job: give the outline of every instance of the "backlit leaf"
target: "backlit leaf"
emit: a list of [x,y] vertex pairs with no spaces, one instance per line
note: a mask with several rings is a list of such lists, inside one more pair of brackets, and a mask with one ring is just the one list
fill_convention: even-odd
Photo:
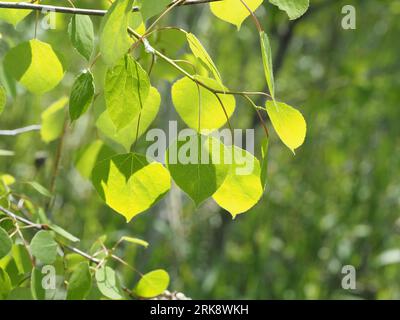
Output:
[[273,99],[275,98],[275,91],[274,76],[273,72],[272,55],[271,48],[268,36],[267,35],[263,30],[260,34],[261,50],[265,76],[270,93]]
[[[0,20],[3,20],[15,26],[28,15],[32,11],[30,10],[11,9],[7,9],[3,8],[0,11]],[[23,2],[20,0],[1,0],[0,2]]]
[[148,20],[147,19],[160,13],[168,7],[166,6],[172,2],[171,0],[138,0],[141,5],[140,11],[142,14],[144,20]]
[[94,35],[93,24],[90,17],[85,15],[73,15],[70,22],[68,26],[68,33],[73,46],[87,61],[89,61],[93,51],[94,47]]
[[40,132],[41,137],[44,142],[48,143],[52,141],[57,139],[61,134],[63,130],[65,118],[65,106],[68,101],[68,97],[63,97],[54,103],[42,113],[41,117],[42,121],[42,124]]
[[93,101],[95,89],[93,76],[89,70],[85,70],[77,77],[72,87],[71,94],[70,93],[69,111],[71,119],[75,120],[85,113]]
[[168,274],[165,270],[159,269],[145,274],[139,281],[135,289],[135,293],[139,296],[143,298],[150,298],[155,297],[163,293],[168,287],[170,279]]

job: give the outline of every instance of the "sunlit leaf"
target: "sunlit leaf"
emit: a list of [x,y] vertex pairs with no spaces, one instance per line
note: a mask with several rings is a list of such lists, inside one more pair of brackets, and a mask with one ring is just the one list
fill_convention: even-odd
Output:
[[94,49],[94,35],[93,24],[90,17],[86,15],[73,15],[70,22],[68,26],[68,31],[71,42],[75,49],[89,62],[91,56]]
[[142,246],[146,248],[150,245],[149,244],[147,241],[141,239],[125,236],[121,238],[121,241],[130,242],[128,243],[136,244]]
[[75,120],[85,113],[93,101],[95,89],[93,76],[89,70],[85,70],[77,77],[72,87],[70,96],[69,109],[70,116],[72,120]]
[[40,132],[41,137],[44,142],[48,143],[52,141],[57,139],[61,134],[63,130],[65,118],[65,107],[68,101],[68,97],[63,97],[54,103],[42,113],[41,117],[42,121],[42,124]]
[[[10,9],[1,8],[0,13],[0,20],[3,20],[15,26],[28,15],[30,14],[31,10]],[[0,2],[21,2],[21,0],[1,0]]]
[[274,76],[273,72],[272,55],[271,48],[268,36],[267,35],[263,30],[260,34],[261,50],[265,76],[270,93],[273,99],[275,98],[275,91]]
[[165,270],[159,269],[145,274],[139,281],[135,289],[135,293],[139,296],[145,298],[151,298],[159,295],[163,293],[168,287],[170,279],[168,274]]

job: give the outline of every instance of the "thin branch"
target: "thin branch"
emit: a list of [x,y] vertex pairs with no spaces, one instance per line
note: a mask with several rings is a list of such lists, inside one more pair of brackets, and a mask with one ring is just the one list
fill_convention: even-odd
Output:
[[33,131],[38,131],[41,129],[41,125],[31,125],[29,126],[12,130],[0,130],[0,136],[17,136],[17,135]]
[[[76,8],[72,7],[67,7],[48,5],[44,5],[31,3],[19,2],[0,2],[0,8],[13,9],[30,10],[54,12],[70,14],[81,15],[104,16],[107,12],[107,10],[91,9]],[[185,5],[193,5],[206,3],[220,1],[222,0],[187,0],[178,6]],[[133,12],[138,12],[140,11],[139,7],[135,6],[132,9]],[[170,4],[170,5],[174,5],[174,2]]]

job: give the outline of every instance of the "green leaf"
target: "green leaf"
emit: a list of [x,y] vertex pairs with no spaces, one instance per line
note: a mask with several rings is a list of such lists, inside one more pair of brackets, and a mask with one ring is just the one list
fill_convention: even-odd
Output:
[[49,190],[43,186],[39,183],[34,181],[25,182],[25,184],[27,184],[37,191],[37,192],[46,197],[51,198],[52,196]]
[[38,259],[45,264],[51,264],[55,262],[57,255],[57,250],[58,246],[53,237],[51,232],[42,230],[35,234],[30,244],[30,248],[33,256]]
[[[161,97],[156,88],[151,87],[147,98],[140,113],[124,128],[118,131],[111,119],[107,110],[102,113],[97,120],[96,123],[97,128],[107,137],[123,146],[128,153],[132,145],[136,140],[136,136],[140,137],[144,133],[145,133],[158,114],[161,101]],[[137,128],[139,122],[139,131]],[[140,118],[140,124],[139,121],[139,116]]]
[[95,90],[94,81],[93,76],[89,70],[85,70],[77,77],[73,84],[70,96],[69,110],[70,116],[72,120],[76,120],[85,113],[93,101]]
[[4,64],[6,71],[9,74],[27,88],[31,92],[35,94],[42,94],[51,90],[61,81],[64,76],[64,72],[63,67],[57,56],[50,45],[35,39],[28,41],[18,45],[10,50],[5,57]]
[[64,125],[65,117],[65,112],[64,108],[68,101],[68,97],[63,97],[57,101],[44,111],[41,116],[42,122],[40,133],[41,137],[44,142],[48,143],[57,139],[62,133]]
[[155,297],[163,293],[168,287],[170,279],[168,274],[165,270],[159,269],[145,274],[139,281],[135,289],[135,293],[139,296],[143,298],[150,298]]
[[[199,126],[199,108],[200,110],[200,130],[214,130],[219,128],[226,124],[228,115],[229,119],[234,112],[236,104],[233,95],[219,94],[219,96],[227,113],[227,117],[221,105],[216,97],[213,93],[197,84],[188,78],[183,78],[174,83],[172,87],[172,98],[175,108],[182,119],[189,127],[198,130]],[[217,81],[209,78],[201,77],[196,78],[214,89],[220,90],[221,89]]]
[[115,0],[112,5],[102,20],[102,29],[100,37],[100,52],[105,62],[113,67],[127,52],[131,44],[127,33],[128,23],[132,12],[133,0]]
[[213,198],[219,206],[230,212],[234,219],[239,214],[247,211],[257,203],[263,194],[263,190],[260,178],[261,171],[259,161],[250,153],[234,145],[232,153],[232,165],[227,177],[222,185],[213,196]]
[[96,140],[89,145],[82,151],[80,153],[77,159],[75,166],[78,171],[84,178],[89,179],[91,178],[92,171],[96,164],[102,160],[110,157],[115,155],[115,151],[110,148],[104,144],[101,140]]
[[24,274],[29,272],[32,266],[31,263],[30,257],[24,245],[18,244],[14,244],[12,248],[12,257],[14,261],[19,274]]
[[268,137],[266,137],[262,140],[261,147],[261,154],[262,158],[261,165],[261,183],[263,187],[264,191],[265,190],[267,178],[268,170],[268,155],[269,141]]
[[68,33],[72,44],[77,51],[88,61],[89,61],[93,51],[94,47],[94,35],[93,24],[89,16],[83,15],[73,15],[70,22],[68,26]]
[[260,34],[261,50],[265,76],[270,93],[273,99],[275,99],[275,91],[274,76],[273,72],[272,55],[271,48],[268,36],[267,35],[263,30]]
[[159,163],[155,162],[149,163],[145,156],[132,153],[117,155],[99,162],[93,170],[92,175],[92,181],[97,191],[106,204],[125,217],[128,222],[136,215],[148,209],[155,203],[169,190],[171,185],[169,172]]
[[[1,8],[0,13],[0,20],[3,20],[15,26],[28,15],[30,14],[31,10],[10,9]],[[8,0],[4,1],[2,0],[1,2],[21,2],[21,0]]]
[[34,300],[45,300],[46,298],[46,290],[43,288],[42,283],[43,274],[42,273],[39,269],[35,268],[33,268],[31,274],[31,283],[30,287],[31,291],[31,294]]
[[12,242],[8,234],[4,229],[0,227],[0,259],[8,255],[12,248]]
[[72,242],[79,242],[80,240],[80,239],[76,237],[59,226],[54,224],[50,224],[49,227],[49,228],[57,234],[66,239]]
[[267,101],[266,105],[266,109],[269,117],[273,126],[279,137],[286,146],[295,154],[295,150],[303,144],[306,136],[307,127],[306,122],[304,118],[300,112],[294,108],[284,103],[272,101]]
[[81,262],[75,269],[71,276],[69,280],[67,296],[67,300],[81,300],[85,299],[88,295],[90,291],[92,284],[92,277],[89,268],[89,264],[86,262]]
[[122,58],[115,67],[111,68],[107,71],[104,92],[107,110],[112,121],[118,131],[129,125],[140,113],[149,93],[150,85],[150,81],[146,72],[129,54]]
[[144,21],[160,13],[166,9],[167,5],[171,3],[171,0],[139,0],[139,4],[141,4],[140,12],[142,13],[143,19]]
[[194,34],[190,33],[186,33],[187,39],[188,42],[191,50],[194,55],[203,62],[212,73],[215,79],[217,80],[221,87],[223,87],[221,76],[217,68],[212,59],[204,47]]
[[12,285],[11,280],[7,272],[1,268],[0,269],[0,300],[2,300],[6,299],[8,295],[12,288]]
[[103,295],[108,298],[116,300],[119,300],[124,298],[118,277],[113,269],[107,266],[103,266],[96,271],[95,276],[98,288]]
[[15,300],[21,301],[30,300],[34,299],[32,297],[31,291],[29,288],[17,287],[10,292],[7,298],[7,300]]
[[291,20],[292,20],[296,19],[300,17],[308,10],[309,6],[309,0],[270,0],[270,4],[271,3],[277,6],[282,10],[286,12]]
[[4,110],[6,104],[7,98],[7,94],[3,86],[0,85],[0,116]]
[[149,244],[147,241],[141,239],[125,236],[121,238],[121,241],[129,242],[130,243],[140,245],[146,248],[150,245]]
[[[236,25],[239,30],[241,25],[246,18],[250,15],[250,13],[240,0],[225,0],[223,1],[219,1],[210,3],[210,7],[213,14],[219,18],[223,20],[232,24]],[[262,4],[263,0],[245,0],[245,2],[248,6],[253,12]]]
[[196,134],[189,137],[189,141],[183,140],[184,141],[177,140],[172,143],[168,149],[166,159],[168,168],[172,177],[177,185],[193,199],[197,206],[205,200],[213,195],[222,184],[228,174],[229,166],[224,164],[225,146],[217,139]]

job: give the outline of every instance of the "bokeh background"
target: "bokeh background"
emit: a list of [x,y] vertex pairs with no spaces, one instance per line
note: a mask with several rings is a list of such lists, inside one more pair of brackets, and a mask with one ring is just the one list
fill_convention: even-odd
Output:
[[[256,13],[272,41],[278,98],[300,109],[308,123],[308,137],[295,156],[280,142],[269,123],[271,134],[267,191],[257,206],[234,220],[210,200],[197,209],[188,197],[175,188],[155,207],[126,224],[123,218],[104,205],[88,181],[80,176],[74,165],[79,150],[101,135],[93,125],[104,104],[101,91],[105,67],[100,60],[95,66],[95,76],[100,95],[91,111],[75,124],[68,127],[59,176],[56,182],[56,202],[50,215],[52,220],[82,239],[80,248],[87,250],[100,235],[107,234],[107,242],[112,243],[124,235],[135,236],[149,241],[151,245],[146,249],[132,246],[120,247],[119,255],[142,272],[164,267],[172,277],[170,289],[184,292],[188,297],[206,299],[335,299],[343,298],[400,299],[400,67],[400,1],[378,0],[312,0],[309,12],[299,20],[289,21],[286,15],[266,1]],[[215,18],[206,4],[175,9],[161,24],[178,26],[195,33],[209,51],[221,72],[225,84],[232,89],[257,91],[266,90],[256,29],[249,18],[239,32],[232,26]],[[54,90],[40,97],[33,96],[1,74],[0,80],[6,84],[10,95],[6,110],[0,117],[0,129],[11,129],[40,123],[40,113],[61,96],[69,94],[74,76],[87,65],[72,48],[65,29],[71,16],[57,14],[57,29],[47,31],[39,30],[38,38],[51,44],[64,58],[68,71],[62,83]],[[0,137],[0,149],[13,150],[16,154],[11,157],[0,157],[0,172],[7,172],[22,180],[35,180],[48,187],[58,142],[44,144],[36,131],[15,137]],[[153,127],[166,128],[168,119],[178,119],[172,105],[169,91],[171,83],[180,76],[158,61],[152,74],[152,84],[162,92],[161,109]],[[15,28],[0,21],[0,58],[11,46],[33,37],[35,16],[31,14]],[[262,131],[253,110],[244,99],[237,98],[237,108],[232,121],[236,128],[257,128],[257,142],[262,136]],[[179,37],[160,36],[152,38],[154,46],[178,59],[187,58],[188,49]],[[354,5],[357,11],[357,30],[345,30],[341,28],[342,7],[347,4]],[[357,290],[343,290],[341,269],[344,265],[353,265],[357,271]],[[92,8],[107,7],[106,1],[74,1],[77,7]],[[118,268],[127,286],[134,284],[135,275],[129,268]],[[142,137],[136,151],[145,152],[146,143]],[[39,195],[31,193],[31,197],[39,204],[46,201]],[[68,1],[41,1],[49,4],[68,5]],[[137,54],[144,66],[149,66],[148,58]],[[101,18],[93,18],[97,35]],[[39,166],[37,158],[45,155],[45,163]]]

